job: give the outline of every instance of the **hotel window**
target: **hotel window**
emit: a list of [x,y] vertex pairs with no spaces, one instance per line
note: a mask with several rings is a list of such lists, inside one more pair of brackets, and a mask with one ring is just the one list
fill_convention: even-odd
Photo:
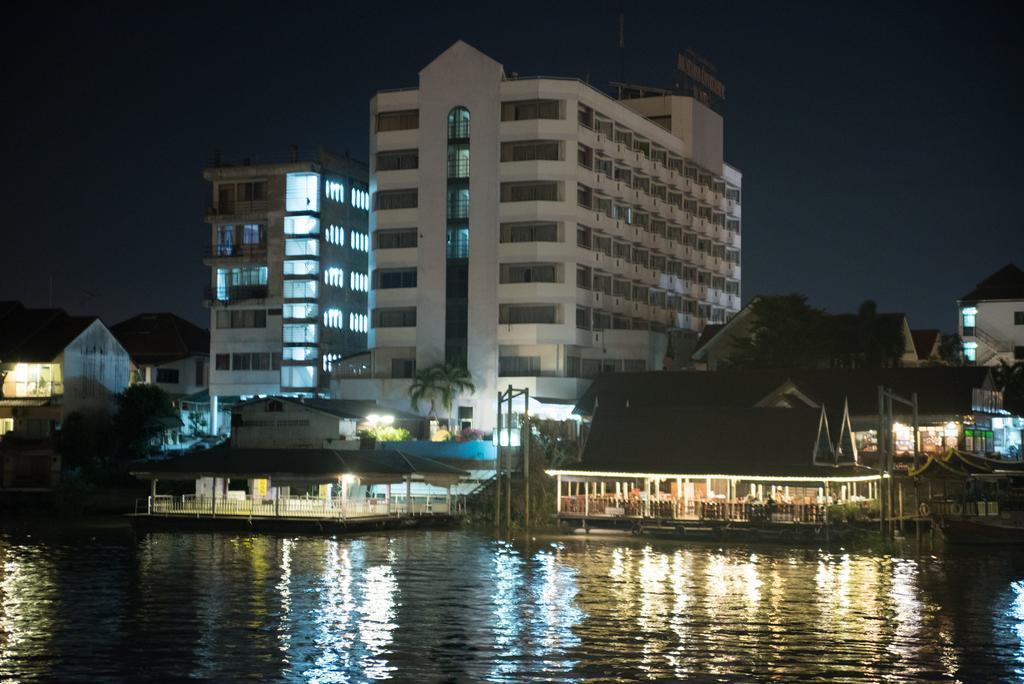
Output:
[[257,352],[252,354],[251,366],[253,371],[262,371],[271,370],[270,365],[270,354],[263,352]]
[[577,246],[586,249],[591,249],[592,245],[592,229],[585,226],[577,226]]
[[317,297],[318,287],[318,282],[315,280],[291,280],[283,282],[283,294],[286,299],[311,299]]
[[501,183],[501,202],[534,201],[559,201],[560,189],[560,182],[527,182],[523,183]]
[[416,208],[418,205],[418,191],[415,189],[402,189],[404,190],[383,191],[379,191],[374,195],[375,207],[378,210],[386,210]]
[[534,161],[542,160],[557,161],[561,160],[561,145],[559,141],[549,140],[551,141],[507,142],[501,145],[501,162]]
[[1015,360],[1024,360],[1024,346],[1014,346],[1014,356]]
[[332,267],[324,270],[323,275],[323,279],[325,284],[332,287],[343,288],[345,283],[344,278],[344,273],[343,269],[336,267]]
[[291,238],[285,240],[285,256],[319,256],[319,243],[316,239],[300,238]]
[[576,307],[576,327],[579,329],[589,330],[591,327],[591,310],[586,307]]
[[358,209],[369,211],[370,206],[369,198],[369,194],[367,190],[357,187],[353,187],[351,194],[351,202],[352,206]]
[[235,254],[234,243],[234,225],[222,225],[217,228],[217,256],[229,256]]
[[221,371],[225,371],[230,370],[230,354],[216,354],[215,359],[215,366],[216,370]]
[[535,282],[550,283],[559,282],[557,265],[553,264],[502,264],[500,268],[500,274],[499,283],[531,283]]
[[606,312],[598,311],[594,310],[592,319],[593,321],[593,330],[597,332],[605,330],[611,327],[611,316]]
[[499,306],[499,323],[504,325],[523,324],[558,324],[558,305],[516,305],[504,304]]
[[285,303],[282,307],[282,315],[284,319],[315,319],[318,314],[318,305],[311,303]]
[[304,361],[315,360],[317,356],[317,347],[285,347],[282,351],[282,359],[288,361]]
[[413,248],[417,247],[418,243],[418,231],[414,228],[409,229],[389,230],[383,230],[375,231],[374,236],[376,245],[376,249],[390,249]]
[[562,119],[561,101],[553,100],[527,100],[502,103],[501,116],[501,121],[508,121],[542,119]]
[[352,331],[364,333],[368,331],[368,316],[364,314],[350,313],[349,316],[349,327]]
[[281,384],[284,387],[301,388],[311,388],[316,386],[316,366],[284,366],[280,369],[281,377]]
[[344,201],[344,184],[338,181],[328,179],[325,182],[325,197],[340,203]]
[[318,274],[319,270],[319,262],[316,260],[287,260],[283,262],[283,274],[287,276],[309,276]]
[[236,353],[232,354],[232,370],[236,371],[241,370],[252,370],[252,354],[247,352],[245,353]]
[[384,112],[377,113],[376,128],[377,132],[381,132],[418,129],[419,123],[419,115],[418,110],[406,110],[402,111]]
[[413,288],[417,286],[417,273],[416,269],[404,269],[400,270],[376,270],[374,274],[376,278],[376,289],[382,289]]
[[285,324],[282,326],[283,334],[283,341],[286,343],[309,343],[318,341],[318,326],[315,324]]
[[1024,311],[1014,311],[1014,325],[1024,325]]
[[499,376],[536,376],[541,374],[541,360],[540,356],[499,356]]
[[374,326],[378,328],[409,327],[416,327],[416,308],[401,308],[399,309],[378,309],[374,311]]
[[158,368],[156,374],[156,383],[179,384],[179,370],[177,369]]
[[510,223],[502,224],[500,230],[500,242],[505,243],[534,242],[559,242],[558,223],[530,223]]
[[578,288],[587,289],[591,289],[592,279],[592,268],[585,266],[577,266],[576,277],[576,283]]
[[418,169],[418,150],[412,150],[406,150],[383,152],[377,153],[376,160],[376,171],[405,170]]
[[601,292],[607,295],[612,295],[612,278],[606,274],[594,273],[592,279],[592,289],[595,291]]
[[286,211],[319,211],[319,173],[289,173],[286,177]]
[[582,366],[580,357],[572,356],[566,356],[565,375],[567,377],[576,377],[574,378],[582,377]]
[[319,219],[309,216],[298,216],[296,217],[284,217],[283,231],[286,236],[299,235],[315,235],[319,234]]
[[221,310],[216,312],[216,318],[217,328],[221,329],[230,328],[266,328],[266,309],[247,309],[245,310],[230,310],[232,311]]

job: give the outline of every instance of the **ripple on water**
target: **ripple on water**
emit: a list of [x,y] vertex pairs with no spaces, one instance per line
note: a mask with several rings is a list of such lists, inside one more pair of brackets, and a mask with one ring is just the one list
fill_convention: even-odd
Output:
[[319,682],[422,679],[506,681],[716,677],[723,678],[919,679],[1008,680],[1024,675],[1024,555],[1011,551],[908,557],[776,548],[721,548],[625,540],[572,538],[512,545],[466,531],[433,531],[332,538],[193,534],[28,536],[10,530],[0,534],[0,679],[164,680],[178,677]]

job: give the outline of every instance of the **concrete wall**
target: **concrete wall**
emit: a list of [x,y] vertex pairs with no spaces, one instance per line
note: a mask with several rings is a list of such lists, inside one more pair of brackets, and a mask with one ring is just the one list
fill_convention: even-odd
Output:
[[280,402],[282,411],[268,411],[267,407],[273,399],[245,404],[235,408],[233,412],[236,422],[241,416],[241,425],[235,425],[232,430],[232,446],[239,448],[324,448],[326,440],[337,440],[341,435],[355,440],[355,421],[343,419],[287,401]]
[[115,406],[115,395],[123,391],[128,385],[130,363],[128,354],[104,324],[97,319],[66,347],[59,360],[62,365],[64,388],[63,417],[75,411],[113,411]]

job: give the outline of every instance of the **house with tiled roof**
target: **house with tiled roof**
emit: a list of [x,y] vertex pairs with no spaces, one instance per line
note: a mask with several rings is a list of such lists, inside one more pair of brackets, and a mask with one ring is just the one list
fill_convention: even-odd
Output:
[[207,389],[208,380],[210,339],[208,331],[172,313],[143,313],[111,326],[111,331],[128,352],[131,359],[132,382],[158,385],[175,399]]

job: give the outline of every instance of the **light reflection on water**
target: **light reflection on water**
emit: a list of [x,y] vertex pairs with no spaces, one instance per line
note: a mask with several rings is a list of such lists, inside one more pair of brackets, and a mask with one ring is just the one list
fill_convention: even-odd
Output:
[[1004,680],[1024,677],[1024,553],[1004,550],[901,557],[848,551],[772,548],[725,548],[644,541],[577,538],[510,544],[465,531],[406,532],[346,538],[296,538],[194,534],[32,536],[0,530],[0,679],[164,680],[171,677],[322,682],[381,680],[566,680],[716,677],[728,678],[917,679]]

